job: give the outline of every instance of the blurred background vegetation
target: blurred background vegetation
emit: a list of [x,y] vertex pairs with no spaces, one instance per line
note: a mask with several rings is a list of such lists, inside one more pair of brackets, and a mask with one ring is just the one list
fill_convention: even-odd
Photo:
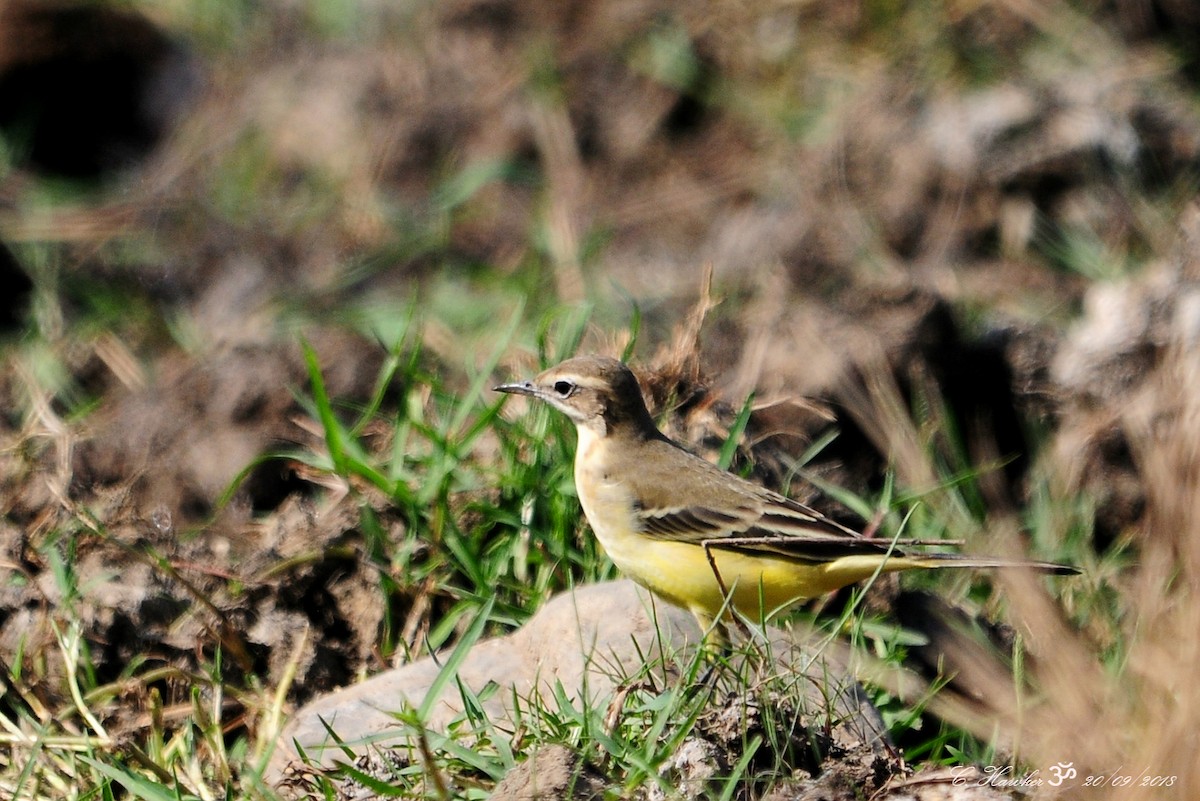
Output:
[[[191,754],[192,786],[234,787],[225,734],[271,732],[272,711],[453,641],[497,587],[496,630],[518,624],[552,591],[611,574],[578,519],[569,479],[570,434],[553,418],[502,416],[485,387],[583,348],[633,357],[670,432],[713,456],[733,430],[746,432],[735,464],[776,485],[799,475],[835,492],[824,508],[862,526],[896,481],[903,499],[952,485],[961,494],[929,515],[936,530],[1010,519],[1047,555],[1081,561],[1090,574],[1061,600],[1080,638],[1074,679],[1094,692],[1044,720],[1046,739],[1093,730],[1092,697],[1107,697],[1121,735],[1094,745],[1095,769],[1114,768],[1159,712],[1189,723],[1197,710],[1188,661],[1195,645],[1197,426],[1190,403],[1200,314],[1194,197],[1200,170],[1198,7],[1173,0],[613,2],[323,0],[112,2],[0,1],[0,530],[6,586],[0,594],[0,658],[6,665],[10,789],[52,788],[85,770],[99,788],[113,775],[67,755],[123,741],[137,775],[169,773],[168,745]],[[1145,761],[1183,769],[1196,737],[1167,726]],[[26,747],[46,726],[80,748],[34,759]],[[322,633],[301,658],[294,650],[307,629]]]

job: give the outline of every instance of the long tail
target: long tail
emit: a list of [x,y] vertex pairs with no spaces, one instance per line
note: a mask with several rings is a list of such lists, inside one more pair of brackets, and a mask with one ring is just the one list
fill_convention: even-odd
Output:
[[1070,565],[1040,561],[986,557],[946,553],[906,553],[889,557],[879,554],[862,554],[839,557],[824,563],[815,570],[811,587],[813,595],[833,590],[866,579],[880,571],[887,573],[930,568],[1021,568],[1059,575],[1074,575],[1082,572],[1079,568]]
[[963,554],[937,553],[914,554],[910,553],[896,558],[903,565],[898,565],[896,569],[905,569],[909,566],[921,568],[980,568],[984,569],[1003,568],[1022,568],[1055,575],[1076,575],[1082,573],[1081,569],[1073,565],[1033,560],[1009,559],[998,557],[981,557]]

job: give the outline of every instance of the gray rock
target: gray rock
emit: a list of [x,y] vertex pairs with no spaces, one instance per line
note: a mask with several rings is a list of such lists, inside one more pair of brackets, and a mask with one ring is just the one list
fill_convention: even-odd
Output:
[[[690,614],[658,601],[628,580],[582,587],[553,598],[526,625],[509,635],[477,643],[457,670],[457,680],[444,683],[424,725],[428,730],[443,732],[463,714],[464,705],[459,683],[477,694],[493,683],[500,690],[484,694],[481,706],[498,729],[516,729],[514,703],[527,709],[529,699],[553,699],[558,686],[576,704],[607,705],[623,681],[650,668],[651,679],[659,685],[680,680],[678,668],[688,665],[702,634]],[[413,728],[397,720],[396,712],[423,704],[445,662],[445,658],[425,658],[317,699],[299,710],[282,732],[265,778],[272,784],[286,782],[301,769],[301,750],[315,768],[329,768],[341,762],[370,763],[391,749],[411,746]],[[856,683],[826,654],[816,652],[774,628],[766,648],[778,670],[800,680],[822,720],[837,720],[838,738],[883,747],[885,731],[876,711],[864,700]],[[741,669],[734,659],[734,676]]]

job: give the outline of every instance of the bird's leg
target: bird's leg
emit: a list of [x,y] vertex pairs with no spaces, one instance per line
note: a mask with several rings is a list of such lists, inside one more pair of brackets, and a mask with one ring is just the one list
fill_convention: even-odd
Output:
[[[713,544],[720,541],[710,540],[705,540],[701,543],[727,609],[726,613],[734,622],[746,638],[750,639],[752,635],[748,627],[737,614],[733,604],[731,591],[726,585],[722,577],[713,552]],[[729,639],[721,621],[716,621],[721,628],[722,639],[728,644]]]

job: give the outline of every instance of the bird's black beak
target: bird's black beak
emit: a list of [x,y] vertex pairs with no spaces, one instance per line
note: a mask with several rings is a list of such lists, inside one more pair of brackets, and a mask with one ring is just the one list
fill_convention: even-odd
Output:
[[525,381],[500,385],[493,388],[494,391],[506,393],[533,396],[537,393],[533,381],[527,380]]

